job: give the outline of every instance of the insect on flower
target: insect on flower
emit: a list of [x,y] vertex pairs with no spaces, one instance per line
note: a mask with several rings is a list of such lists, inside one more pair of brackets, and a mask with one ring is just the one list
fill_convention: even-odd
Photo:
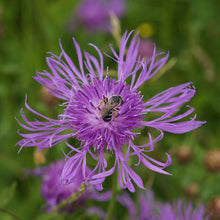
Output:
[[105,96],[104,95],[103,99],[100,103],[98,107],[101,106],[104,101],[104,105],[100,110],[100,114],[105,122],[110,122],[112,118],[112,113],[114,110],[114,114],[113,118],[115,119],[117,112],[119,109],[115,107],[122,105],[120,104],[123,104],[123,101],[121,96],[119,95],[115,95],[113,96],[108,100],[109,99]]
[[[57,119],[51,119],[33,110],[27,103],[27,97],[25,102],[26,108],[43,120],[28,121],[22,109],[21,113],[24,123],[17,121],[28,133],[17,132],[24,138],[17,143],[21,147],[37,147],[41,149],[53,147],[64,140],[71,151],[66,155],[66,163],[62,172],[62,183],[72,183],[80,171],[86,183],[94,185],[101,191],[103,180],[118,170],[118,182],[120,186],[134,192],[133,181],[139,188],[145,188],[142,179],[130,166],[130,160],[135,156],[138,160],[136,167],[141,163],[148,168],[158,173],[169,174],[164,169],[171,164],[171,159],[168,153],[166,162],[160,162],[148,156],[148,152],[154,150],[154,143],[160,141],[164,135],[164,131],[177,134],[185,133],[200,127],[204,122],[195,120],[195,116],[189,119],[185,119],[195,110],[189,106],[179,114],[180,107],[194,96],[195,89],[191,81],[168,89],[159,93],[146,101],[139,88],[143,83],[155,75],[168,59],[169,54],[157,53],[155,46],[151,59],[143,59],[138,55],[139,41],[136,34],[128,44],[131,33],[125,32],[122,37],[118,54],[110,45],[113,54],[111,58],[117,65],[117,79],[111,78],[108,73],[104,76],[104,65],[102,52],[94,45],[90,44],[97,52],[99,59],[84,51],[84,57],[78,44],[73,37],[73,42],[75,46],[78,63],[74,63],[64,50],[60,42],[61,52],[60,56],[53,55],[45,59],[50,70],[36,73],[35,80],[48,89],[50,93],[63,101],[63,114],[58,115]],[[147,131],[148,143],[138,146],[132,141],[140,135],[135,130],[150,127],[158,131],[157,136],[153,136]],[[80,142],[80,146],[73,146],[66,141],[70,138],[75,138]],[[86,172],[86,167],[92,158],[95,162],[90,172]],[[159,112],[158,117],[152,120],[147,115],[152,112]],[[107,154],[111,155],[112,165],[108,160]]]

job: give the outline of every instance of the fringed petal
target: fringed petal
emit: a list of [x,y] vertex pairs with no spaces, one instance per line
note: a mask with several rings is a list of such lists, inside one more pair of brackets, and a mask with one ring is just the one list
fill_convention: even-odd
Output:
[[[170,156],[169,154],[165,154],[167,155],[167,161],[164,163],[156,160],[146,155],[145,152],[151,151],[154,149],[153,145],[156,140],[160,140],[163,135],[162,131],[161,133],[156,139],[152,140],[150,133],[149,136],[150,142],[149,140],[150,146],[151,144],[150,150],[146,150],[143,148],[141,148],[145,145],[139,146],[134,145],[131,141],[130,144],[131,147],[134,151],[134,153],[130,153],[129,155],[134,155],[138,156],[139,161],[137,165],[141,162],[148,168],[156,172],[157,172],[170,175],[169,173],[163,170],[165,168],[170,165],[172,161]],[[152,162],[154,163],[151,163]]]
[[[160,122],[158,118],[157,121],[141,122],[141,125],[143,126],[152,127],[161,130],[166,131],[171,133],[180,134],[188,132],[193,130],[199,127],[203,124],[207,122],[203,121],[197,121],[195,120],[196,116],[196,115],[188,121],[182,122],[180,122],[170,123],[168,119],[168,123],[166,120],[161,121]],[[185,117],[184,115],[188,116],[187,112],[186,114],[182,114],[181,118]]]
[[140,188],[145,189],[143,185],[143,182],[139,175],[134,172],[127,163],[119,158],[118,161],[117,166],[118,164],[118,178],[119,184],[123,189],[128,188],[129,191],[134,192],[135,192],[135,189],[131,181],[132,180],[134,181],[136,185]]
[[22,127],[28,131],[32,132],[28,134],[24,134],[19,131],[18,130],[18,134],[24,138],[17,143],[20,147],[20,148],[19,152],[23,147],[39,147],[39,149],[42,149],[51,147],[57,144],[62,141],[64,141],[69,138],[75,136],[75,133],[71,131],[72,132],[67,134],[63,134],[61,133],[67,130],[68,130],[69,126],[64,126],[69,123],[69,119],[63,119],[57,120],[51,119],[37,112],[30,107],[27,103],[27,96],[25,100],[25,105],[28,110],[39,117],[47,121],[43,122],[39,121],[36,118],[35,121],[28,121],[23,111],[21,109],[21,115],[25,123],[26,124],[22,123],[17,119],[16,119],[20,125]]
[[154,62],[156,57],[160,55],[162,53],[156,54],[156,45],[154,49],[153,55],[148,61],[142,62],[142,68],[138,77],[135,83],[134,84],[133,89],[135,90],[139,87],[146,81],[148,80],[155,75],[158,71],[166,62],[169,56],[169,53],[167,53],[167,55],[156,62]]
[[[94,57],[91,55],[89,56],[91,60],[92,63],[94,64],[96,72],[97,72],[99,80],[103,80],[104,67],[103,56],[101,52],[98,48],[98,47],[93,44],[88,44],[91,46],[96,50],[99,56],[100,62],[98,62],[98,60]],[[91,67],[89,70],[93,71],[92,70]]]
[[68,184],[74,181],[77,176],[78,173],[81,172],[85,173],[86,172],[82,170],[85,168],[82,168],[82,162],[86,156],[86,152],[84,151],[80,151],[82,152],[77,153],[73,156],[68,159],[63,168],[61,176],[61,183],[64,184]]
[[156,95],[149,100],[144,104],[146,108],[146,113],[149,112],[157,111],[160,112],[168,112],[172,111],[175,112],[178,107],[187,102],[193,97],[195,93],[195,89],[192,83],[190,82],[188,83],[182,84],[175,87],[172,87]]

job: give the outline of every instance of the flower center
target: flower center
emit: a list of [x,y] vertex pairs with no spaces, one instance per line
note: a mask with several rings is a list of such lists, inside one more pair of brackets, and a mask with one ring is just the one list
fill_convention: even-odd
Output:
[[131,91],[130,86],[123,83],[116,83],[116,80],[105,79],[104,81],[98,80],[90,84],[85,86],[80,90],[76,94],[67,107],[65,114],[68,115],[71,120],[71,129],[77,132],[76,138],[84,144],[91,146],[97,149],[106,146],[111,149],[115,147],[123,146],[128,140],[132,139],[137,135],[132,130],[138,127],[143,117],[142,113],[145,108],[143,104],[142,97],[137,91]]

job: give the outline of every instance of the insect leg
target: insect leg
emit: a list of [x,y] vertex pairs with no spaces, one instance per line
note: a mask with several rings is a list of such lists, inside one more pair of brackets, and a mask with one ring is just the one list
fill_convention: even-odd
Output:
[[108,98],[107,97],[103,95],[103,98],[97,107],[98,108],[104,103],[105,105],[108,101]]
[[112,109],[113,113],[113,118],[114,120],[117,114],[118,109],[119,110],[118,108],[114,108]]
[[103,100],[106,105],[108,102],[108,97],[107,97],[103,95]]

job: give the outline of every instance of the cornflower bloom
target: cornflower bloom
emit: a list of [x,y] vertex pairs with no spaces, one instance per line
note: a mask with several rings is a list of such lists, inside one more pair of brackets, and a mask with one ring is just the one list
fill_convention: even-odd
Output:
[[164,202],[159,201],[154,199],[154,193],[150,190],[144,194],[138,195],[138,200],[139,204],[137,208],[136,206],[129,195],[124,193],[123,195],[118,196],[118,200],[123,206],[127,208],[129,216],[128,219],[131,220],[133,219],[144,220],[148,219],[153,220],[208,220],[210,216],[205,216],[205,206],[201,204],[199,205],[195,208],[191,202],[184,202],[183,200],[179,199],[177,201],[169,202],[164,203]]
[[[71,195],[76,193],[79,189],[84,180],[82,173],[80,171],[72,183],[68,184],[60,184],[61,176],[63,168],[65,164],[65,160],[60,160],[55,162],[54,162],[48,166],[40,167],[39,167],[34,170],[28,170],[25,172],[29,175],[33,175],[38,176],[41,178],[42,182],[41,190],[42,196],[45,200],[47,203],[47,212],[51,212],[55,206],[59,205],[63,200],[65,200],[71,196]],[[79,197],[76,201],[68,204],[62,209],[63,211],[72,212],[78,207],[84,203],[86,198],[87,198],[91,195],[92,191],[90,186],[90,188],[86,188],[85,190]],[[87,171],[89,170],[87,167]],[[94,188],[93,191],[95,190]]]
[[109,32],[111,28],[110,21],[110,13],[113,13],[116,17],[120,18],[125,12],[125,0],[83,0],[78,6],[76,13],[76,18],[75,18],[77,21],[76,25],[80,24],[84,26],[89,30],[92,31],[99,30],[103,30]]
[[180,199],[175,202],[169,203],[171,202],[168,202],[164,204],[158,204],[156,207],[156,209],[159,213],[155,220],[207,220],[211,217],[208,216],[205,216],[205,206],[204,206],[200,204],[198,207],[194,208],[192,203],[191,202],[187,204],[182,200]]
[[[120,186],[134,192],[133,180],[139,188],[145,188],[140,177],[129,165],[131,158],[136,156],[139,160],[136,166],[142,163],[148,168],[156,172],[166,174],[170,174],[163,169],[171,164],[171,158],[167,153],[167,161],[163,163],[152,158],[146,154],[154,149],[154,143],[161,140],[164,135],[164,131],[178,134],[190,131],[199,127],[203,122],[195,120],[195,116],[189,120],[185,121],[178,121],[190,115],[195,110],[188,106],[188,109],[177,115],[180,106],[189,101],[195,95],[195,89],[191,82],[170,88],[158,94],[147,101],[144,101],[140,91],[137,90],[143,83],[155,75],[168,59],[168,53],[164,57],[158,58],[164,53],[156,53],[156,46],[154,49],[153,56],[146,61],[138,56],[139,41],[136,34],[128,45],[128,40],[132,33],[125,32],[122,37],[119,51],[119,55],[110,45],[113,55],[112,59],[118,66],[117,75],[117,79],[110,78],[107,70],[107,74],[104,78],[104,68],[102,52],[94,45],[89,44],[95,49],[99,56],[99,60],[89,53],[84,51],[85,61],[80,48],[74,37],[73,40],[77,53],[78,61],[78,67],[73,62],[63,49],[60,42],[61,52],[60,56],[53,55],[46,58],[47,64],[51,71],[37,72],[36,81],[48,88],[51,94],[65,101],[63,105],[64,109],[64,113],[59,115],[57,119],[51,119],[35,111],[25,102],[26,108],[45,121],[29,121],[21,109],[21,114],[25,123],[18,122],[25,129],[29,131],[29,134],[18,133],[24,138],[17,143],[21,149],[24,147],[33,147],[37,146],[40,149],[48,148],[56,145],[60,142],[74,137],[80,142],[80,146],[77,148],[66,142],[67,146],[71,149],[68,155],[66,155],[67,160],[62,173],[62,183],[72,183],[78,172],[82,169],[84,179],[87,184],[94,184],[98,190],[102,190],[102,183],[106,177],[111,175],[118,169],[118,181]],[[133,143],[133,139],[139,135],[134,129],[150,127],[157,129],[160,133],[154,138],[148,131],[149,142],[143,145],[139,146]],[[86,172],[87,160],[90,156],[96,163],[89,174]],[[149,120],[144,116],[151,112],[160,112],[161,114],[157,119]],[[107,153],[110,153],[112,164],[107,161]],[[130,85],[125,81],[130,78]]]
[[[33,170],[26,170],[27,175],[32,175],[39,176],[42,181],[41,192],[43,197],[47,203],[47,211],[50,212],[58,205],[65,200],[78,191],[81,185],[85,181],[82,173],[82,169],[77,171],[79,171],[74,181],[69,184],[61,184],[61,177],[63,168],[65,164],[65,160],[59,160],[54,162],[47,166],[39,167]],[[83,205],[87,199],[94,199],[97,201],[105,201],[110,199],[111,193],[109,190],[104,193],[98,193],[93,186],[91,186],[86,188],[80,196],[73,202],[67,203],[63,208],[62,206],[62,210],[70,213],[75,211],[75,210]],[[89,168],[87,168],[86,172],[89,172]]]

